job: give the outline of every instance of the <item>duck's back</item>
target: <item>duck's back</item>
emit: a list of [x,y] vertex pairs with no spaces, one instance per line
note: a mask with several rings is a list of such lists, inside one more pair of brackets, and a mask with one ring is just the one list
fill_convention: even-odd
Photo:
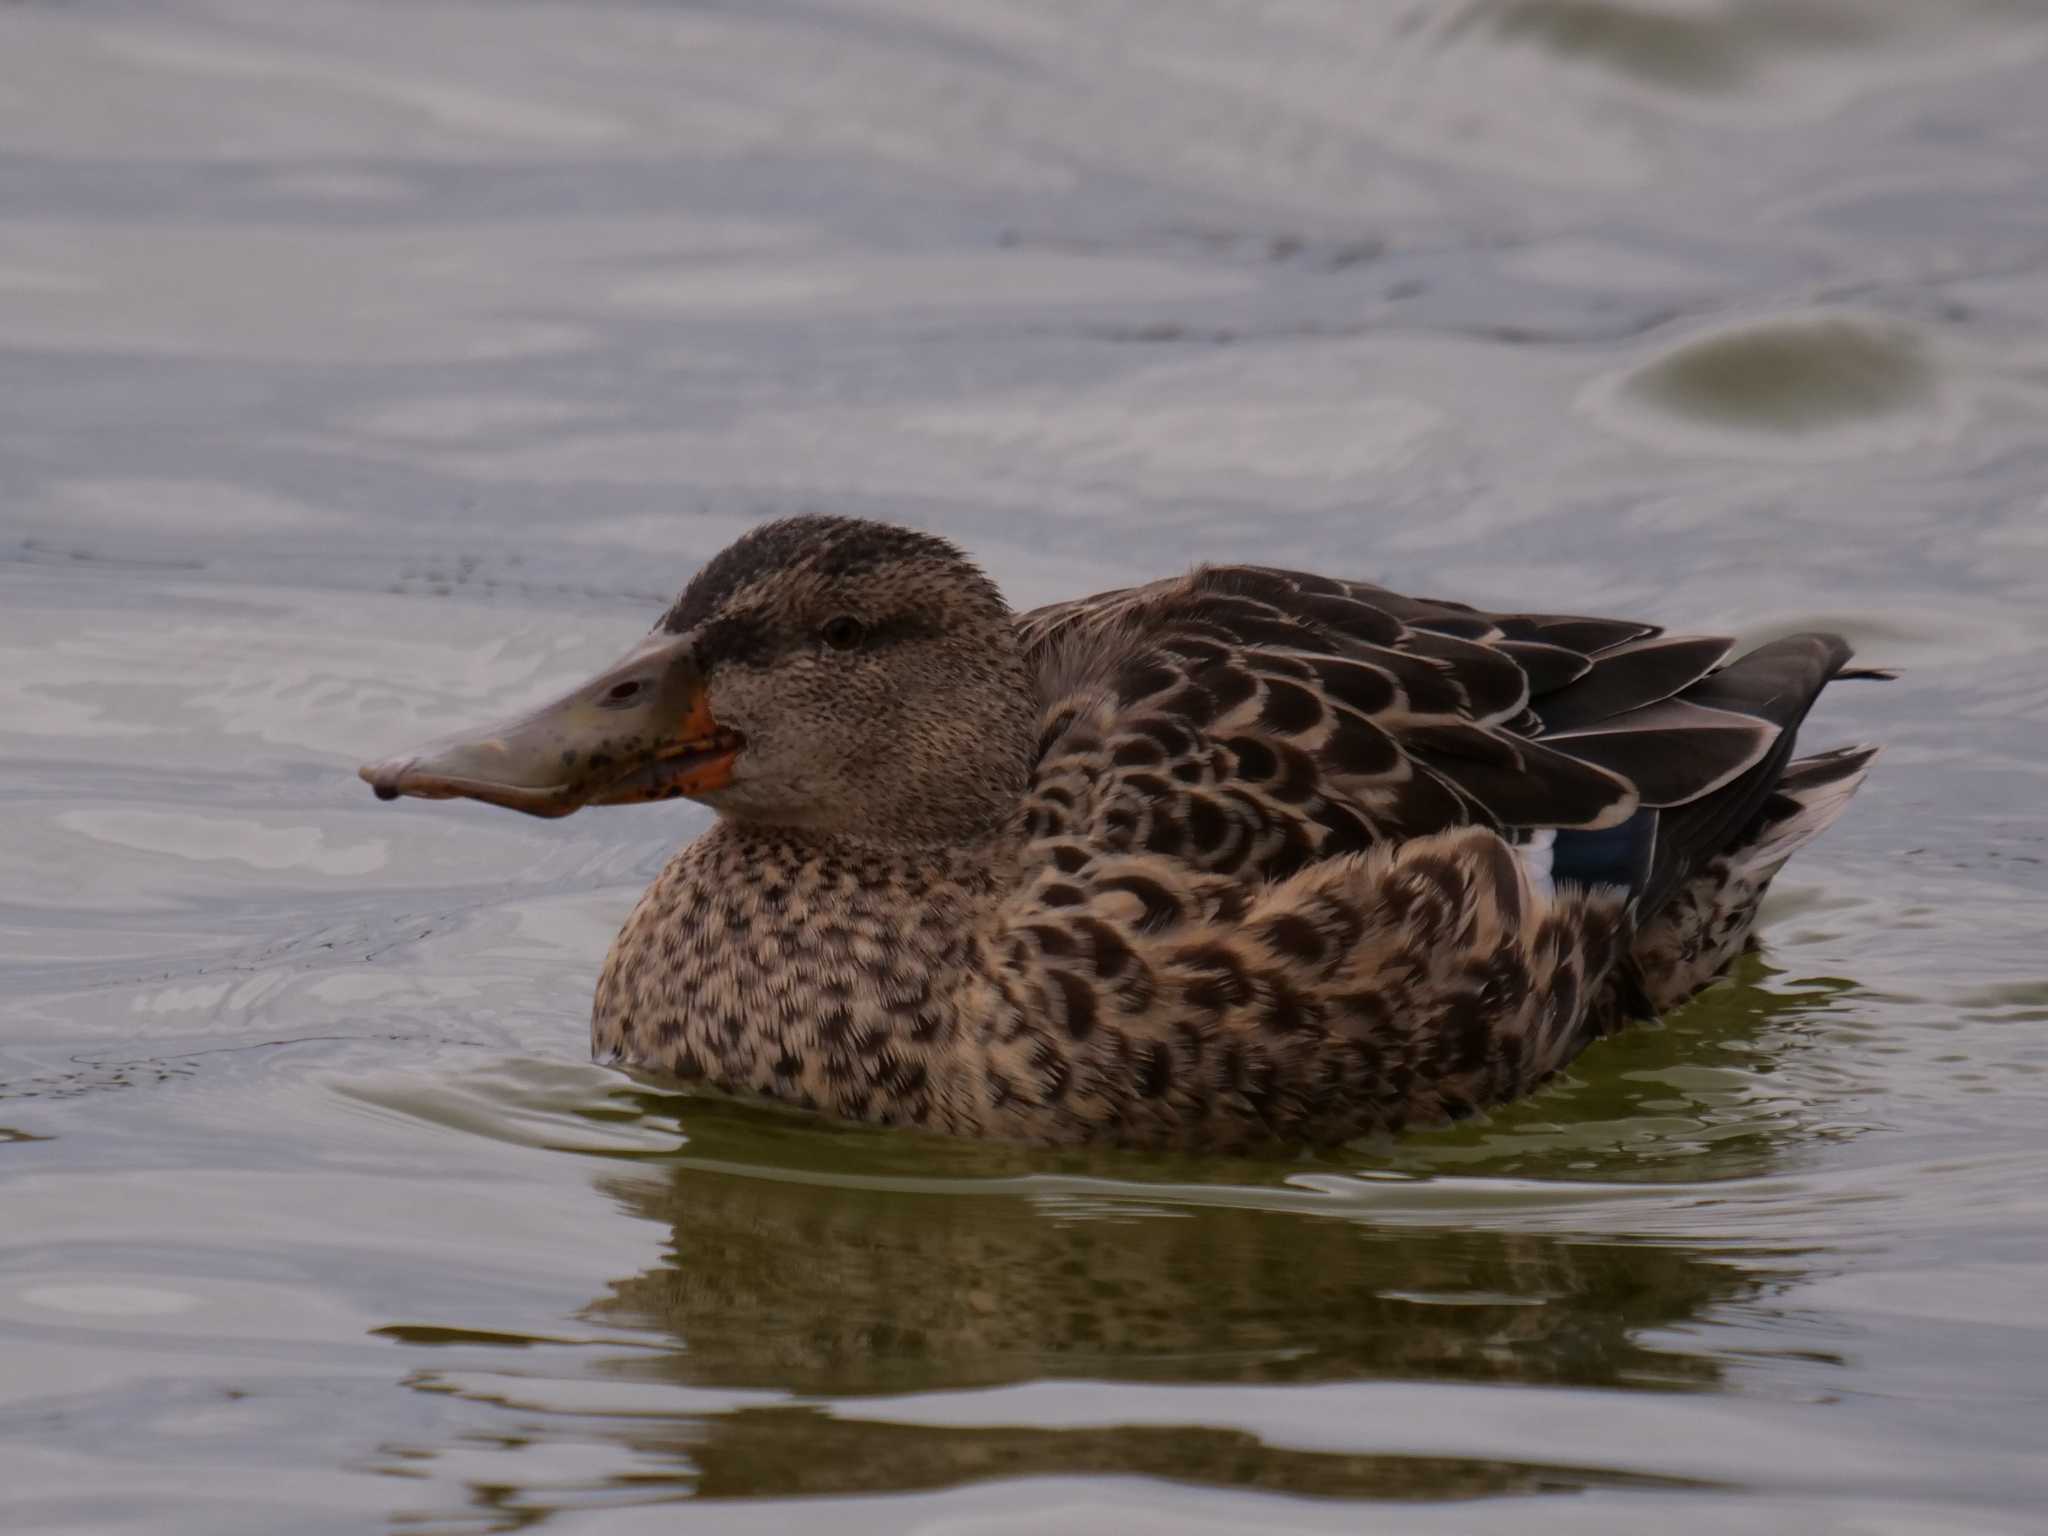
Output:
[[[1317,1138],[1468,1110],[1525,1090],[1602,1031],[1703,985],[1746,938],[1757,900],[1779,863],[1837,813],[1870,754],[1833,754],[1787,772],[1796,726],[1850,653],[1836,636],[1794,635],[1727,664],[1728,638],[1668,635],[1644,622],[1532,613],[1496,614],[1329,578],[1256,567],[1207,567],[1185,577],[1033,611],[1017,622],[1048,702],[1026,828],[1025,880],[1010,904],[998,966],[996,1102],[1056,1102],[1064,1133],[1134,1140]],[[1203,1121],[1192,1139],[1160,1134]]]

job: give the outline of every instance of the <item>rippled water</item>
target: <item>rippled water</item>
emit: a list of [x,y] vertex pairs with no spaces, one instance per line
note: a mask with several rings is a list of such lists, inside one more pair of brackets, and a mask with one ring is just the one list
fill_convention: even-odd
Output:
[[[50,1531],[1127,1532],[2035,1531],[2048,1497],[2048,154],[2048,14],[2028,3],[1669,0],[1076,4],[808,0],[752,5],[44,1],[0,8],[0,1503],[8,1529]],[[700,812],[644,806],[545,825],[471,805],[376,806],[352,764],[549,691],[620,650],[704,557],[758,518],[815,507],[888,515],[958,535],[1025,604],[1211,557],[1257,556],[1479,600],[1628,613],[1743,633],[1840,626],[1902,682],[1832,690],[1808,739],[1888,741],[1870,787],[1773,897],[1767,954],[1668,1023],[1597,1047],[1562,1085],[1485,1122],[1292,1164],[1041,1154],[850,1129],[671,1093],[585,1062],[587,998],[610,932]]]

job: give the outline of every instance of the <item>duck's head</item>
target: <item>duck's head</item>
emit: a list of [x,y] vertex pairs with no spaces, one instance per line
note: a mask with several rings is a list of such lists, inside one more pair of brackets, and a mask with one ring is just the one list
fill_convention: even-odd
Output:
[[950,542],[930,534],[854,519],[806,515],[754,529],[704,566],[653,630],[617,662],[566,695],[517,720],[452,737],[359,770],[380,797],[471,798],[544,816],[562,816],[582,807],[688,797],[739,821],[888,841],[935,842],[971,837],[1002,824],[1024,792],[1037,713],[1009,611],[995,585]]

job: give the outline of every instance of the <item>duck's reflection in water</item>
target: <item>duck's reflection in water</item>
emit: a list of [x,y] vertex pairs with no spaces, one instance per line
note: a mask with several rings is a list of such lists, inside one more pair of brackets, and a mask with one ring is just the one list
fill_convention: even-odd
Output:
[[[680,1347],[609,1362],[608,1371],[704,1386],[767,1388],[841,1400],[826,1408],[792,1405],[619,1425],[640,1456],[672,1456],[698,1495],[792,1495],[909,1489],[1032,1473],[1141,1475],[1324,1496],[1443,1497],[1642,1481],[1568,1464],[1536,1466],[1485,1459],[1331,1452],[1278,1448],[1236,1428],[1203,1428],[1204,1385],[1389,1380],[1683,1389],[1715,1387],[1720,1362],[1678,1345],[1673,1330],[1775,1283],[1772,1272],[1691,1248],[1532,1233],[1384,1225],[1239,1204],[1142,1199],[1134,1187],[1088,1202],[932,1182],[922,1189],[825,1186],[700,1165],[611,1182],[610,1193],[673,1232],[670,1261],[618,1283],[591,1308],[592,1321],[662,1330]],[[1069,1428],[895,1423],[885,1402],[869,1419],[846,1397],[984,1388],[1046,1380],[1185,1385],[1186,1425]]]

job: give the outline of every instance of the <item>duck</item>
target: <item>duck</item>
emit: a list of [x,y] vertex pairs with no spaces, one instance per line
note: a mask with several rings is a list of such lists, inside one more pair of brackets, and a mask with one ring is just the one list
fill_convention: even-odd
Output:
[[590,1019],[593,1057],[666,1080],[856,1121],[1012,1142],[1226,1152],[1325,1147],[1470,1117],[1537,1089],[1600,1038],[1684,1003],[1753,945],[1759,902],[1786,861],[1840,816],[1878,749],[1860,744],[1795,757],[1797,731],[1830,681],[1890,674],[1856,667],[1840,635],[1797,632],[1750,649],[1636,620],[1484,609],[1303,571],[1222,563],[1017,614],[981,567],[945,536],[877,521],[818,513],[758,525],[702,566],[648,634],[598,676],[526,715],[360,768],[379,798],[467,798],[539,816],[685,797],[715,814],[641,895],[603,962]]

